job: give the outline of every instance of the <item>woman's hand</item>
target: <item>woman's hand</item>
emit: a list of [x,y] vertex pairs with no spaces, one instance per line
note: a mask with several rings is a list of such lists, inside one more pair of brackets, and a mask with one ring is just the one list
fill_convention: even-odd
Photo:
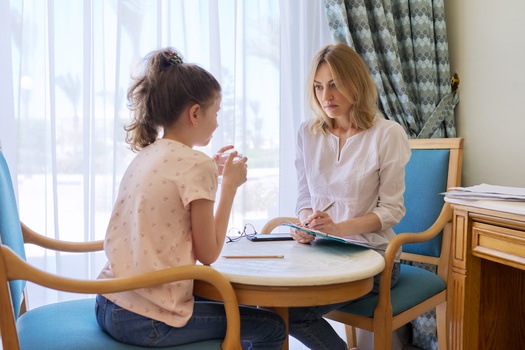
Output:
[[320,231],[324,233],[336,236],[340,236],[339,227],[333,221],[329,214],[327,212],[316,210],[306,219],[305,224],[308,228]]
[[[311,242],[315,239],[315,235],[310,234],[300,231],[294,229],[290,229],[290,234],[298,243],[302,243],[306,244]],[[300,225],[304,226],[304,223],[306,223],[308,218],[311,214],[312,213],[312,209],[308,208],[309,209],[302,209],[299,213],[299,219],[302,224]]]
[[300,231],[293,229],[290,230],[290,234],[293,238],[293,239],[299,243],[304,243],[304,244],[312,242],[315,238],[315,235],[310,234]]

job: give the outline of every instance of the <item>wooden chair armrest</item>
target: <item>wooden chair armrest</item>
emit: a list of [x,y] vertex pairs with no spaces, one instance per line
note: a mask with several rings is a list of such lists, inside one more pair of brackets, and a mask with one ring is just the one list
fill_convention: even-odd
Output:
[[442,231],[446,224],[452,220],[453,211],[451,205],[446,202],[443,206],[439,216],[431,227],[424,231],[417,233],[401,233],[396,235],[389,243],[384,254],[385,262],[385,269],[381,272],[380,277],[379,299],[378,306],[381,301],[390,303],[390,294],[392,270],[396,254],[400,247],[405,244],[412,243],[418,243],[428,241],[437,235]]
[[402,245],[412,243],[418,243],[427,241],[433,238],[442,231],[446,224],[452,220],[452,209],[450,203],[445,203],[438,217],[432,226],[426,230],[421,232],[411,233],[401,233],[396,235],[389,243],[386,250],[385,255],[385,259],[392,259],[392,262],[395,256],[397,251]]
[[104,241],[102,240],[95,241],[89,242],[72,242],[53,239],[42,235],[31,229],[23,223],[21,221],[21,227],[24,240],[25,243],[35,244],[36,245],[48,249],[65,252],[94,252],[103,250]]
[[[90,294],[105,294],[150,287],[182,280],[203,280],[216,288],[224,303],[228,323],[223,348],[228,349],[241,349],[240,338],[240,318],[237,299],[233,288],[228,280],[220,273],[209,266],[193,265],[182,266],[146,273],[131,277],[94,280],[86,280],[67,278],[48,273],[32,266],[22,259],[7,246],[1,245],[1,252],[4,260],[0,259],[1,271],[7,271],[7,279],[12,280],[18,279],[30,281],[45,287],[68,292]],[[8,293],[1,298],[9,298]],[[2,301],[2,305],[7,304]]]
[[284,223],[289,222],[293,223],[298,224],[300,223],[298,218],[296,217],[276,217],[267,222],[263,227],[260,232],[260,233],[265,234],[270,233],[278,226]]

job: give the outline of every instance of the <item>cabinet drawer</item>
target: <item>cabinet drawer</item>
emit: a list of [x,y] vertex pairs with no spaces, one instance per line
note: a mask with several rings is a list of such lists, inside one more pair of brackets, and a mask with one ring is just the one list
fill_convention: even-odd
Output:
[[477,256],[497,262],[509,265],[525,270],[525,232],[523,231],[477,222],[472,222],[472,245],[473,255]]

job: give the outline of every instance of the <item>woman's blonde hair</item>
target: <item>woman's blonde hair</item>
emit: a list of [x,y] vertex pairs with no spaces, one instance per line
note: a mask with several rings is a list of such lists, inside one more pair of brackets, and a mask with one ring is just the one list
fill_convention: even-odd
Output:
[[194,64],[184,63],[181,53],[172,48],[166,48],[149,53],[143,61],[143,70],[134,80],[127,93],[128,106],[133,116],[132,122],[124,128],[127,132],[126,141],[135,153],[155,141],[158,136],[160,130],[176,122],[186,107],[198,104],[204,109],[208,108],[220,94],[221,90],[220,85],[213,75],[204,69]]
[[354,124],[358,129],[365,130],[369,128],[373,125],[375,117],[378,111],[377,104],[378,95],[376,87],[370,76],[367,66],[361,57],[351,48],[347,45],[342,43],[328,45],[322,48],[316,55],[311,63],[307,81],[307,99],[316,118],[310,125],[312,132],[316,133],[319,132],[325,134],[333,127],[333,120],[328,116],[319,102],[315,93],[314,80],[318,68],[322,63],[326,63],[329,67],[338,90],[343,96],[353,103],[352,116]]

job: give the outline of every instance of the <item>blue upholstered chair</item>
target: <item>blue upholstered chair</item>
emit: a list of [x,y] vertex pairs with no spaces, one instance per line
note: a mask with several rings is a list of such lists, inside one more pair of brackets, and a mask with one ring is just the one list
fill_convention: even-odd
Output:
[[[406,186],[405,197],[406,215],[394,229],[397,235],[389,244],[385,254],[386,267],[380,276],[380,289],[379,294],[362,299],[336,311],[330,313],[325,317],[346,324],[349,346],[355,346],[355,331],[350,327],[363,329],[374,332],[374,348],[383,350],[391,348],[392,332],[430,310],[436,307],[438,341],[440,350],[446,350],[448,345],[446,308],[447,296],[447,279],[450,267],[450,250],[452,211],[449,204],[444,202],[443,192],[451,187],[460,186],[463,139],[456,138],[448,139],[432,139],[410,140],[412,152],[411,158],[406,168]],[[390,289],[391,271],[395,254],[399,247],[402,247],[402,257],[401,273],[397,285]],[[416,265],[429,264],[437,267],[437,274]],[[407,262],[416,262],[415,266]]]
[[148,287],[179,280],[195,279],[206,281],[217,288],[224,300],[228,323],[225,338],[162,349],[192,350],[213,349],[241,349],[240,338],[240,324],[238,304],[232,286],[226,278],[209,266],[191,266],[177,267],[145,274],[130,278],[123,278],[108,280],[78,280],[60,277],[37,269],[26,262],[24,247],[25,243],[37,244],[50,249],[74,252],[102,250],[102,241],[86,243],[78,243],[58,241],[41,236],[21,224],[9,170],[5,158],[0,150],[0,262],[0,332],[4,350],[29,349],[27,350],[92,349],[108,350],[113,349],[145,349],[141,347],[127,345],[116,341],[100,329],[95,319],[94,298],[90,298],[51,304],[33,309],[27,310],[23,299],[26,280],[48,288],[86,294],[108,293]]

